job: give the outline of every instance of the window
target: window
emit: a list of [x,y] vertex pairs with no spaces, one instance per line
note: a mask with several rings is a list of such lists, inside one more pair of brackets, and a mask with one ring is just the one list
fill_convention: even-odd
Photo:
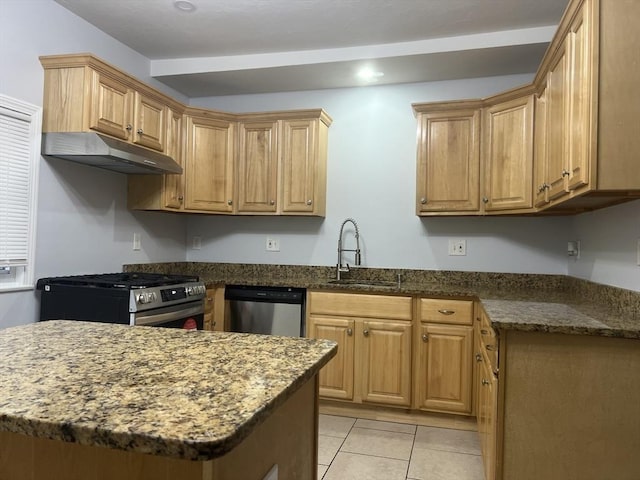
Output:
[[33,287],[33,271],[36,215],[37,173],[40,155],[41,121],[42,116],[41,108],[0,94],[0,290],[13,290]]

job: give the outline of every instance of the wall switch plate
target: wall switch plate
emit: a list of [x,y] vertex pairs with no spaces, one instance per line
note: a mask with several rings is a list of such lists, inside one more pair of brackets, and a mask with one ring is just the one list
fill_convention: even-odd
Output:
[[450,238],[448,246],[448,252],[449,256],[466,256],[466,240],[459,239],[457,240],[451,240]]
[[141,237],[139,233],[134,233],[133,236],[133,250],[136,251],[141,249]]
[[279,252],[280,250],[279,244],[279,240],[280,239],[267,237],[266,242],[266,251]]
[[201,236],[194,236],[192,242],[192,248],[195,250],[200,250],[201,248]]

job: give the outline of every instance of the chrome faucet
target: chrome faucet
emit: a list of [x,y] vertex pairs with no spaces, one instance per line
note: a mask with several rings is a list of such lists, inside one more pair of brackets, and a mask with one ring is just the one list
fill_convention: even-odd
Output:
[[[359,231],[358,226],[354,219],[348,218],[341,224],[338,242],[338,256],[336,272],[336,280],[341,280],[341,273],[345,273],[350,271],[350,268],[348,264],[343,265],[342,260],[342,256],[343,252],[355,252],[355,265],[357,266],[361,265],[361,255],[359,239]],[[346,249],[342,248],[342,243],[343,231],[345,224],[350,223],[352,223],[355,229],[356,249]]]

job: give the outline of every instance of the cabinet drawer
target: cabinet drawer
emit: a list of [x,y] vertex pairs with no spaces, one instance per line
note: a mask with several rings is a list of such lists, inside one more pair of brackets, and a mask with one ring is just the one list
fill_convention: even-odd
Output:
[[419,301],[419,317],[421,322],[438,323],[465,325],[471,325],[473,317],[473,301],[469,300],[457,300],[437,299],[421,298]]
[[393,319],[410,321],[412,317],[412,297],[364,294],[357,294],[311,291],[308,295],[308,303],[307,307],[310,314],[347,316],[358,317]]

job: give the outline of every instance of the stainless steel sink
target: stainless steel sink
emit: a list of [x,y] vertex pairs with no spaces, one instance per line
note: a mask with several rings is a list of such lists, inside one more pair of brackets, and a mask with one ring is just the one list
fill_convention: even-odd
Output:
[[337,285],[345,285],[357,287],[374,287],[397,288],[399,283],[390,281],[369,280],[347,279],[331,279],[326,283]]

